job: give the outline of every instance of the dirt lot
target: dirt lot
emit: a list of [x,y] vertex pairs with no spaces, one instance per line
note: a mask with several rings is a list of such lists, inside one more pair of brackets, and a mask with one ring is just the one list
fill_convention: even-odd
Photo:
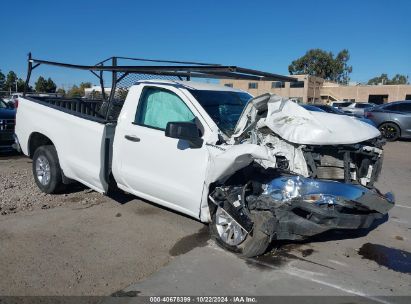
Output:
[[[38,190],[31,175],[31,160],[24,157],[5,156],[0,158],[0,206],[1,210],[0,223],[0,295],[106,295],[116,291],[151,274],[169,262],[174,256],[207,242],[208,234],[203,232],[204,225],[194,220],[147,203],[128,195],[120,195],[112,199],[82,187],[73,187],[71,193],[58,195],[45,195]],[[187,243],[184,238],[197,233],[199,237]]]
[[[382,191],[394,191],[399,205],[391,211],[389,221],[370,233],[363,233],[356,235],[341,235],[337,238],[313,240],[313,242],[276,248],[261,258],[244,261],[218,249],[208,239],[207,227],[197,221],[124,194],[109,198],[79,186],[71,188],[70,193],[58,195],[43,195],[36,187],[31,176],[31,161],[24,157],[5,155],[0,158],[0,295],[108,295],[136,283],[132,289],[141,291],[145,294],[170,294],[174,291],[208,294],[229,293],[274,294],[319,293],[350,292],[356,295],[365,293],[406,294],[411,288],[411,221],[411,195],[410,186],[411,174],[410,141],[387,144],[383,172],[378,185]],[[224,281],[226,275],[234,280]],[[212,273],[213,269],[219,269],[218,274]],[[254,278],[254,284],[249,284],[250,278]]]

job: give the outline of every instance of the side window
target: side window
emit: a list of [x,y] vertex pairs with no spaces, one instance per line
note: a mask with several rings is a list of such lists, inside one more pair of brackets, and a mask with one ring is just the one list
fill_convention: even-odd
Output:
[[143,90],[136,113],[134,123],[140,125],[162,130],[165,130],[168,122],[185,122],[192,121],[195,117],[194,115],[182,100],[174,93],[165,89],[150,87],[148,87]]
[[248,89],[258,89],[258,83],[256,82],[252,82],[248,83]]
[[371,104],[363,103],[356,103],[355,107],[358,108],[363,109],[372,107],[372,106]]
[[304,88],[304,81],[297,81],[295,82],[290,82],[290,88]]
[[411,103],[404,103],[402,104],[397,104],[397,111],[402,112],[408,113],[411,112]]
[[389,105],[382,108],[385,110],[391,111],[395,111],[395,109],[396,105]]

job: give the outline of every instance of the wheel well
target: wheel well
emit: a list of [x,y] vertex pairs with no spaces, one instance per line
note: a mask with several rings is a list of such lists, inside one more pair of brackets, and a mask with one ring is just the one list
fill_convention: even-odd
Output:
[[46,145],[54,145],[52,141],[46,136],[40,133],[36,132],[35,132],[31,134],[29,139],[28,150],[30,158],[33,158],[34,153],[38,147]]
[[384,121],[384,122],[379,125],[378,124],[378,129],[384,124],[389,123],[393,124],[397,126],[400,132],[400,136],[401,134],[401,128],[396,122],[390,121]]

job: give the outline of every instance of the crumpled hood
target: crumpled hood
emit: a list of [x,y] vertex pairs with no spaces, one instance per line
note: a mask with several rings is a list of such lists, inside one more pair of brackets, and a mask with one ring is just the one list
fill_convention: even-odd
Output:
[[289,100],[273,94],[265,94],[251,100],[247,105],[242,114],[238,122],[232,137],[234,139],[240,136],[245,132],[254,127],[260,128],[267,127],[286,141],[298,144],[327,145],[342,144],[351,144],[360,142],[377,137],[381,134],[378,129],[353,117],[322,112],[315,112],[309,111]]

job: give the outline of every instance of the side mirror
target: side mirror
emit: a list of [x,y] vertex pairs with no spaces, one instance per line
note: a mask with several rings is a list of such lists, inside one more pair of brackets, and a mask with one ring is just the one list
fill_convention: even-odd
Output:
[[191,122],[168,122],[166,126],[165,136],[172,138],[180,139],[185,140],[189,142],[191,148],[199,148],[203,145],[203,140],[200,135],[201,132],[195,123]]

